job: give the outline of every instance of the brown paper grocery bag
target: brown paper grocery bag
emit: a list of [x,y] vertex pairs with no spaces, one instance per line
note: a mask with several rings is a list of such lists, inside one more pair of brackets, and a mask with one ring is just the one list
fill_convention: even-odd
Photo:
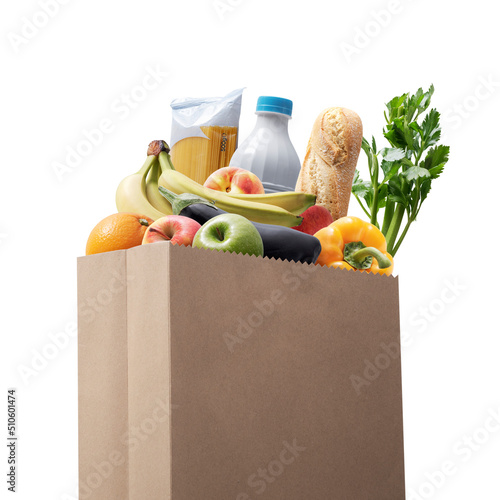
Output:
[[403,440],[397,279],[280,261],[155,243],[130,250],[79,258],[80,497],[95,500],[276,500],[400,500],[404,498]]

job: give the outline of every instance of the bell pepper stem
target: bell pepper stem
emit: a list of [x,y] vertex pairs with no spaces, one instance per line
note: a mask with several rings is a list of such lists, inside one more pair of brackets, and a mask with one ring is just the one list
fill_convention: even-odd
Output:
[[391,266],[391,262],[389,258],[376,248],[372,247],[364,247],[351,254],[351,258],[361,263],[366,257],[371,256],[377,260],[379,268],[383,269],[387,268]]

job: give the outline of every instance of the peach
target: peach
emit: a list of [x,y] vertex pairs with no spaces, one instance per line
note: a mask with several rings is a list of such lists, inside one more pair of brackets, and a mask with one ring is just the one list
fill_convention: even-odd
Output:
[[191,246],[195,235],[201,226],[198,222],[187,217],[176,215],[169,215],[164,217],[159,218],[148,227],[143,237],[142,244],[153,243],[163,241],[168,241],[173,244]]
[[236,194],[264,194],[264,188],[259,178],[254,174],[248,170],[237,167],[228,166],[219,169],[212,173],[205,181],[204,186],[205,187],[219,191]]
[[329,225],[333,222],[333,218],[328,209],[320,205],[314,205],[301,214],[303,220],[300,225],[292,228],[293,229],[309,234],[313,235],[321,229]]

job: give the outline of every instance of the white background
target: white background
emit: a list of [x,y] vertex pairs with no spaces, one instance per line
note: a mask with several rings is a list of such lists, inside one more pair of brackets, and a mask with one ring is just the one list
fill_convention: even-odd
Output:
[[[498,18],[494,3],[480,0],[470,3],[423,0],[387,0],[346,2],[308,1],[221,0],[218,10],[213,0],[175,1],[144,0],[139,3],[65,0],[47,21],[38,1],[3,2],[0,14],[2,75],[1,79],[0,218],[2,392],[10,386],[18,388],[20,466],[17,499],[74,499],[77,481],[77,339],[64,333],[67,344],[28,377],[20,374],[52,341],[50,336],[70,329],[76,320],[76,257],[83,254],[88,233],[98,221],[115,211],[114,196],[118,181],[141,167],[150,140],[170,137],[170,102],[174,97],[220,95],[245,86],[239,137],[244,139],[253,127],[256,98],[262,94],[282,96],[295,101],[289,135],[302,159],[312,124],[320,110],[335,104],[353,109],[362,117],[366,137],[374,134],[382,144],[383,106],[393,96],[435,83],[436,91],[432,104],[442,112],[443,142],[451,146],[451,160],[433,188],[397,257],[396,271],[400,275],[406,471],[408,498],[460,499],[500,499],[500,423],[484,431],[489,415],[500,412],[500,383],[497,262],[499,161],[498,156],[500,84]],[[112,120],[113,127],[79,164],[59,179],[52,165],[65,162],[68,147],[75,148],[104,119]],[[119,101],[141,84],[149,68],[164,74],[156,88],[140,95],[141,101],[125,108]],[[6,396],[0,396],[0,436],[5,435]],[[447,460],[454,471],[443,479],[437,472]],[[0,471],[6,470],[6,449],[1,446]],[[347,58],[341,44],[351,44],[357,51]],[[350,213],[362,215],[353,199]],[[362,152],[359,168],[364,171],[367,164]],[[441,477],[439,486],[432,486],[431,477]],[[32,19],[44,27],[26,27]],[[0,496],[8,498],[3,479]]]

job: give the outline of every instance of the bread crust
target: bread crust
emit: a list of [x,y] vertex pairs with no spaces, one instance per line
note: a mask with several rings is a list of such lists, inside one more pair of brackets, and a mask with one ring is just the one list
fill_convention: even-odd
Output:
[[311,193],[316,195],[317,199],[316,203],[326,207],[330,212],[334,220],[347,215],[353,179],[361,147],[363,132],[361,120],[357,114],[351,110],[340,107],[332,107],[324,110],[315,120],[302,167],[296,185],[296,191]]

